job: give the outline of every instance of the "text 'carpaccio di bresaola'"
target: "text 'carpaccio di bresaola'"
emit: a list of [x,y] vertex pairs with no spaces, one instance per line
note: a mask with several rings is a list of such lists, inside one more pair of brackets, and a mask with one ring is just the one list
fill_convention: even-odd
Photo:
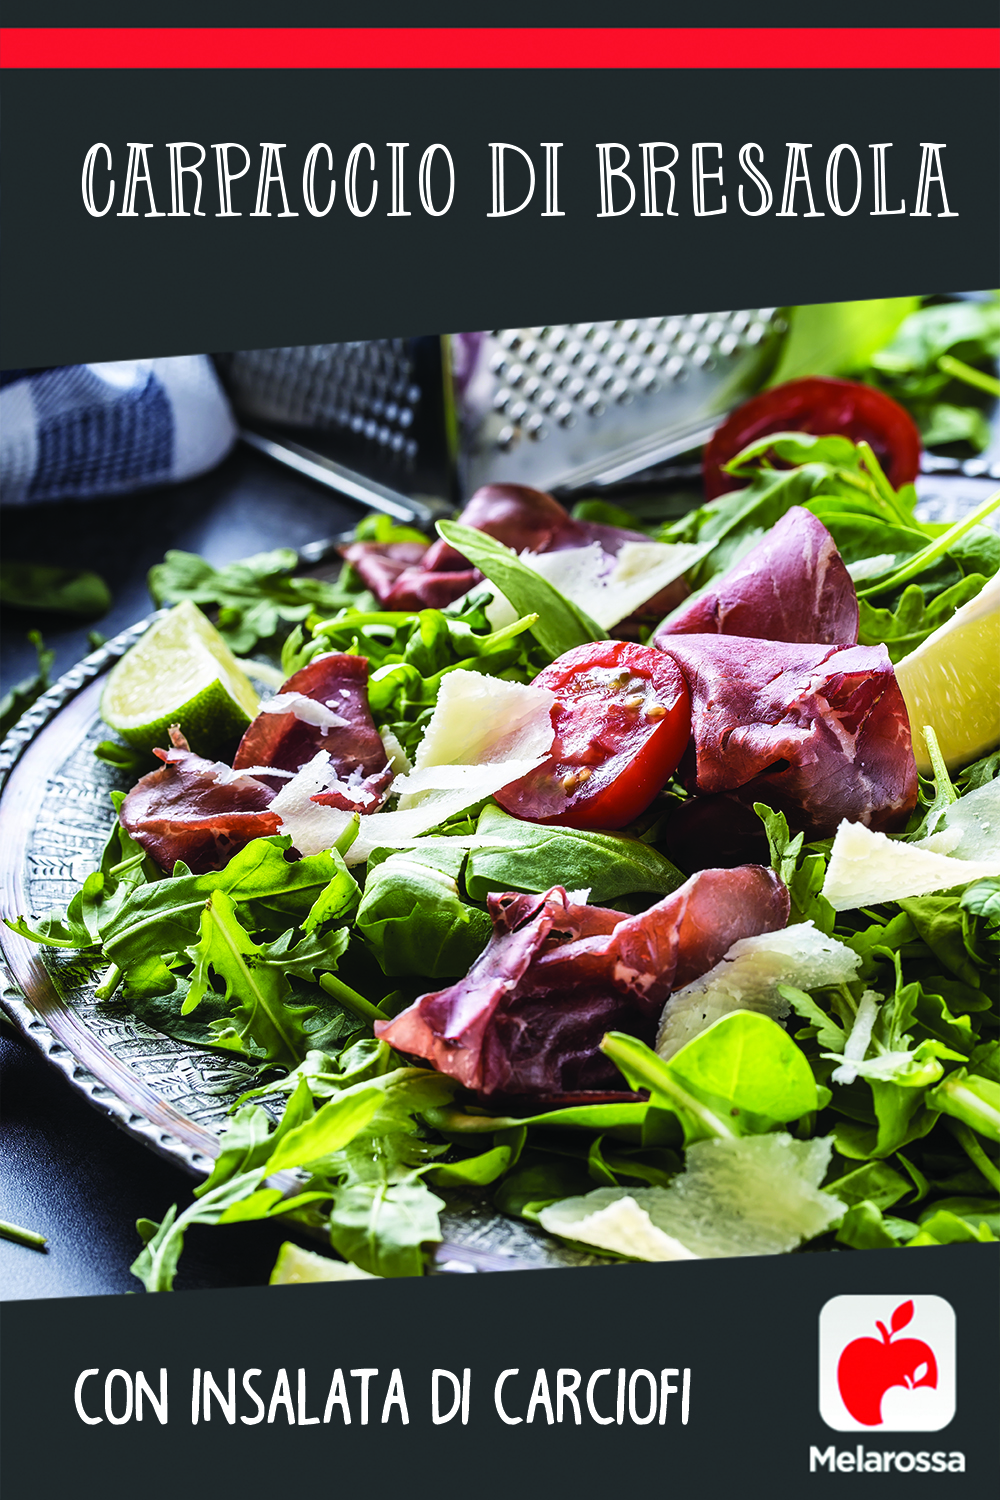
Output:
[[[527,212],[546,218],[567,217],[559,182],[566,163],[564,143],[483,142],[482,169],[460,181],[452,151],[441,141],[423,147],[400,141],[335,147],[321,141],[300,149],[285,142],[153,142],[93,143],[82,166],[82,203],[91,217],[162,218],[299,218],[366,218],[374,212],[392,218],[445,217],[464,194],[477,194],[487,219],[505,219]],[[575,210],[602,218],[703,218],[736,214],[782,218],[868,217],[957,218],[961,213],[948,199],[943,156],[947,142],[838,143],[829,149],[806,142],[786,142],[780,155],[753,142],[698,141],[683,145],[659,140],[630,144],[610,141],[593,143],[590,206]]]

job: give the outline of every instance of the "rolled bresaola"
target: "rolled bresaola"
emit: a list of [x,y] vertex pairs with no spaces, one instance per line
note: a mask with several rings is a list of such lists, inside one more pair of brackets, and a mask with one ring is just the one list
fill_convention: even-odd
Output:
[[163,767],[142,777],[124,799],[119,814],[122,825],[164,871],[170,872],[179,859],[195,874],[220,869],[253,838],[279,833],[281,819],[267,809],[275,793],[269,786],[251,776],[234,774],[227,765],[208,760],[190,751],[184,737],[176,727],[171,730],[172,749],[153,751],[164,763]]
[[814,838],[830,836],[844,818],[884,832],[902,827],[916,803],[917,777],[906,707],[885,647],[819,645],[704,634],[663,638],[660,646],[680,667],[691,696],[692,741],[679,770],[693,792],[736,794],[745,803],[761,800],[784,812],[793,828],[807,830]]
[[[497,484],[480,487],[457,518],[460,523],[490,535],[516,552],[546,553],[589,546],[596,542],[608,559],[609,572],[620,549],[628,542],[648,543],[647,534],[607,524],[575,520],[550,494],[523,485]],[[352,543],[341,551],[385,608],[399,610],[446,607],[482,581],[482,574],[446,542],[440,539],[423,550],[416,543]],[[687,589],[680,579],[643,607],[653,617],[676,604]]]
[[571,902],[561,886],[540,895],[505,894],[488,897],[494,935],[466,977],[444,989],[424,995],[392,1021],[375,1023],[375,1032],[399,1052],[422,1058],[482,1096],[555,1101],[624,1090],[621,1076],[599,1048],[608,1030],[622,1030],[651,1043],[668,993],[711,969],[737,939],[784,927],[790,910],[787,890],[772,870],[757,866],[701,871],[672,894],[637,916]]
[[846,646],[857,642],[859,612],[855,587],[829,530],[810,512],[798,506],[791,508],[761,540],[729,570],[662,622],[654,634],[653,643],[661,647],[672,636],[712,633],[787,642],[816,643]]

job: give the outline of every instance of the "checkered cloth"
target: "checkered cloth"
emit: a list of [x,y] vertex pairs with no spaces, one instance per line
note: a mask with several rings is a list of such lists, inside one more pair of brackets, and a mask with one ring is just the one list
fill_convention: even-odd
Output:
[[204,355],[61,367],[38,371],[8,371],[0,375],[0,504],[13,505],[118,494],[188,479],[216,465],[228,453],[236,437],[235,422],[211,361]]

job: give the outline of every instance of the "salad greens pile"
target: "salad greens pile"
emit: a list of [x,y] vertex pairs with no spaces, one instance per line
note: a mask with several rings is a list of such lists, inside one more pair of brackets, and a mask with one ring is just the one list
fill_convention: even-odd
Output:
[[938,448],[960,443],[980,452],[990,442],[990,406],[1000,394],[995,365],[1000,352],[1000,291],[984,297],[955,300],[910,297],[857,302],[806,305],[789,309],[790,331],[769,384],[776,385],[802,376],[819,375],[845,376],[878,387],[912,414],[926,447]]
[[[1000,568],[1000,536],[982,524],[1000,504],[996,495],[954,526],[917,521],[914,513],[917,497],[912,484],[893,491],[868,443],[854,444],[844,436],[772,435],[748,446],[725,469],[748,484],[655,531],[658,541],[713,542],[712,549],[689,577],[697,591],[737,561],[794,504],[813,512],[830,532],[856,586],[860,606],[859,644],[885,644],[893,662],[899,661],[971,599]],[[792,467],[774,467],[772,459]]]
[[[145,1246],[132,1269],[150,1291],[171,1288],[188,1226],[284,1217],[325,1236],[336,1253],[375,1275],[420,1275],[446,1204],[487,1194],[498,1211],[537,1223],[552,1205],[597,1188],[664,1189],[679,1179],[692,1144],[774,1134],[833,1152],[821,1187],[837,1208],[831,1224],[805,1248],[926,1245],[1000,1237],[1000,880],[840,914],[821,895],[831,841],[806,844],[778,812],[757,804],[775,868],[790,890],[793,922],[809,921],[860,956],[857,981],[825,989],[781,989],[792,1016],[786,1028],[749,1010],[729,1014],[665,1061],[635,1038],[611,1034],[603,1046],[642,1099],[492,1116],[440,1073],[407,1066],[371,1028],[466,970],[490,934],[485,898],[494,891],[542,892],[557,883],[624,911],[642,911],[686,879],[658,846],[683,789],[671,782],[639,822],[619,834],[550,828],[514,819],[487,800],[403,852],[375,849],[364,866],[345,864],[357,823],[327,852],[293,860],[288,837],[257,838],[218,872],[162,874],[116,821],[99,865],[63,911],[9,924],[31,940],[70,950],[101,975],[97,999],[178,1039],[240,1058],[256,1070],[254,1085],[237,1101],[213,1171],[184,1211],[139,1224]],[[216,607],[228,643],[244,653],[268,642],[288,675],[325,651],[359,652],[370,660],[372,715],[404,759],[416,752],[445,674],[460,668],[527,683],[563,649],[601,633],[545,580],[446,523],[440,529],[491,577],[501,569],[521,619],[493,631],[480,593],[443,611],[381,612],[347,567],[336,585],[292,577],[294,553],[274,553],[220,570],[176,552],[153,573],[155,597]],[[830,529],[859,589],[863,644],[883,642],[898,661],[1000,570],[1000,538],[981,524],[991,506],[952,528],[917,522],[912,489],[893,492],[867,445],[790,433],[747,448],[729,467],[747,486],[674,522],[644,528],[657,539],[711,544],[687,579],[701,589],[750,547],[793,505],[806,505]],[[950,778],[940,763],[901,841],[931,833],[943,808],[1000,776],[1000,752]],[[362,523],[368,538],[399,540],[399,529],[380,519]],[[488,833],[490,843],[466,849],[438,835]]]

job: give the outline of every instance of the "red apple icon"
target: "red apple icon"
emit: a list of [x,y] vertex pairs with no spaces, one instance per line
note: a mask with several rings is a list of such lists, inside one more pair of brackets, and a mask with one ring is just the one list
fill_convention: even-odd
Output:
[[893,1341],[894,1335],[909,1324],[913,1316],[913,1301],[906,1301],[895,1309],[890,1320],[890,1332],[881,1321],[875,1321],[882,1340],[871,1337],[855,1339],[844,1348],[838,1363],[837,1376],[840,1393],[847,1410],[858,1423],[872,1427],[882,1424],[882,1399],[888,1389],[895,1386],[936,1388],[938,1379],[937,1362],[931,1348],[922,1340],[910,1338]]

